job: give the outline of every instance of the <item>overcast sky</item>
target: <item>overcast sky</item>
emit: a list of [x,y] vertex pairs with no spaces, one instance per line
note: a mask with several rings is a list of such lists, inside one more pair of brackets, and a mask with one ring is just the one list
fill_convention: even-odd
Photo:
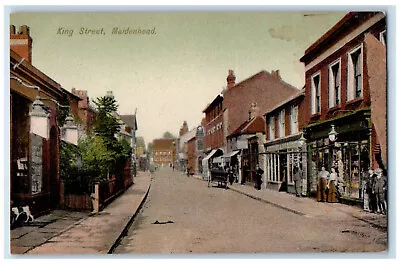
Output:
[[[119,105],[119,113],[132,115],[137,107],[138,135],[144,137],[146,143],[161,136],[167,130],[177,135],[184,120],[188,122],[190,129],[199,124],[203,115],[202,111],[226,85],[226,79],[229,69],[234,70],[237,83],[263,70],[270,71],[279,69],[283,79],[294,86],[300,88],[304,86],[304,66],[299,60],[309,46],[344,16],[344,12],[326,13],[228,12],[163,12],[143,13],[23,13],[11,14],[10,23],[18,27],[25,24],[30,27],[33,40],[32,64],[70,91],[74,88],[87,91],[91,98],[105,95],[106,91],[112,90]],[[136,29],[155,30],[155,34],[143,35],[125,35],[111,34],[114,27]],[[96,35],[83,35],[79,34],[82,27],[90,29],[103,29],[104,34]],[[63,29],[74,31],[72,35],[63,34]]]

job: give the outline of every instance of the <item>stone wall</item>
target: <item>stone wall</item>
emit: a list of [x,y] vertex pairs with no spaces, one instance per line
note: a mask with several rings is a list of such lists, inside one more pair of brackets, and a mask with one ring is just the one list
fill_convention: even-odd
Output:
[[43,138],[39,136],[32,133],[31,134],[31,151],[30,170],[30,174],[32,179],[32,183],[31,188],[32,194],[36,194],[41,192],[42,191],[43,179]]

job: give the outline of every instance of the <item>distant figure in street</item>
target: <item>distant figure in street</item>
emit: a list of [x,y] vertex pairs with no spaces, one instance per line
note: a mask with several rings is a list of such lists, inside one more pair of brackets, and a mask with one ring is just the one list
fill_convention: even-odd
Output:
[[328,197],[327,201],[331,203],[337,203],[338,201],[337,192],[337,188],[338,180],[337,173],[335,168],[331,168],[331,172],[329,176],[328,191]]
[[362,184],[363,202],[363,210],[368,212],[370,211],[369,204],[369,190],[370,186],[369,182],[370,178],[370,174],[372,173],[372,170],[368,169],[364,170],[363,169],[361,176],[362,174]]
[[295,188],[296,196],[299,197],[301,196],[302,182],[301,184],[302,176],[302,169],[297,166],[295,166],[293,171],[294,173],[294,177],[293,179],[295,184]]
[[382,174],[382,170],[379,168],[375,170],[375,174],[377,175],[375,186],[375,192],[377,199],[377,203],[380,214],[386,214],[385,192],[387,187],[386,177],[385,179]]
[[368,188],[369,204],[369,208],[371,213],[376,213],[377,211],[377,199],[375,191],[376,179],[376,175],[371,169],[370,171],[370,175],[368,183]]
[[174,164],[172,164],[173,172],[174,170]]
[[327,191],[326,193],[327,185],[327,179],[329,175],[330,174],[326,171],[324,165],[323,167],[322,165],[321,170],[318,174],[317,194],[317,201],[320,202],[325,202],[327,199]]
[[262,180],[262,176],[264,172],[257,164],[256,167],[256,189],[261,190],[261,186],[263,181]]

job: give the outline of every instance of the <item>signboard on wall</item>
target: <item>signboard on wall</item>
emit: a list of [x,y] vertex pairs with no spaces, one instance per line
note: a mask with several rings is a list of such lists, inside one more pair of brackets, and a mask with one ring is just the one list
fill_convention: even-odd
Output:
[[248,149],[248,144],[247,140],[238,140],[237,143],[237,149]]

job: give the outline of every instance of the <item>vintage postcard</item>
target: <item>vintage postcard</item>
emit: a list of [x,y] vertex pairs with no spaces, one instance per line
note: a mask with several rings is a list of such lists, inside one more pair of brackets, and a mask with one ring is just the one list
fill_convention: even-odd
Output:
[[9,187],[10,201],[10,255],[90,255],[107,254],[136,256],[140,254],[175,254],[216,256],[237,253],[263,257],[278,253],[374,253],[385,259],[388,253],[388,216],[393,209],[388,198],[392,174],[388,173],[387,120],[387,77],[388,13],[384,10],[356,11],[273,11],[263,8],[244,10],[147,10],[133,8],[106,12],[9,12],[9,27],[10,139]]

